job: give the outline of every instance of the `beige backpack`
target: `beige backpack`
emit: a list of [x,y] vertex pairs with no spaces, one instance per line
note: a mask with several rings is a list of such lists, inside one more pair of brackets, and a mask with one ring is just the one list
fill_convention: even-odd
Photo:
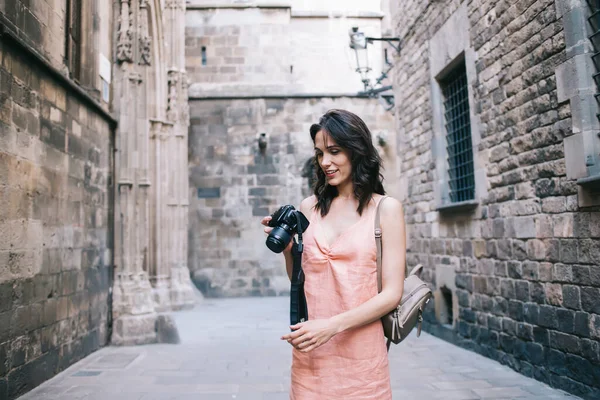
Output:
[[[423,267],[420,263],[406,277],[404,283],[404,288],[401,300],[397,307],[381,318],[387,343],[388,351],[391,342],[398,344],[407,337],[415,326],[418,325],[417,333],[417,337],[420,336],[423,310],[425,306],[429,301],[432,296],[432,292],[427,283],[420,279],[419,275]],[[384,196],[380,201],[377,208],[375,220],[375,235],[377,247],[377,268],[378,292],[382,291],[382,245],[381,238],[382,232],[380,226],[380,205],[388,196]]]

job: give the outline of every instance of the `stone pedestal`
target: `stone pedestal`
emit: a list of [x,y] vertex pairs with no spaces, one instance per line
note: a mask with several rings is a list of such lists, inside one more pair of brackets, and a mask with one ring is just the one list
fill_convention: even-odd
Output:
[[154,304],[152,298],[152,290],[146,273],[142,271],[138,273],[133,273],[121,272],[116,274],[113,290],[113,331],[111,341],[113,345],[132,345],[154,343],[157,341],[156,330],[156,322],[158,315],[155,310]]
[[193,308],[201,299],[201,294],[195,290],[189,274],[188,266],[184,266],[180,267],[175,267],[171,269],[171,285],[170,294],[171,306],[173,310],[188,309]]
[[152,285],[152,292],[155,308],[157,312],[163,312],[171,310],[171,284],[169,276],[160,275],[151,279]]

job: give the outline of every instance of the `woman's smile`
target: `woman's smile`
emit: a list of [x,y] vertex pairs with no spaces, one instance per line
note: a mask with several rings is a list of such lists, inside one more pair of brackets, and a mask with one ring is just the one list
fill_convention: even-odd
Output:
[[338,170],[336,169],[329,169],[331,170],[326,170],[324,171],[327,178],[332,178]]

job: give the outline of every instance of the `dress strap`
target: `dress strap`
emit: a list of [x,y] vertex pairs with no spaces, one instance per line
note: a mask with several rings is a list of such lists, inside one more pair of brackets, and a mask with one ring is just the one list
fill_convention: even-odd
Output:
[[374,232],[376,241],[377,251],[377,272],[378,294],[382,289],[382,246],[381,239],[382,233],[380,225],[380,204],[389,196],[382,196],[377,205],[375,216],[374,227]]

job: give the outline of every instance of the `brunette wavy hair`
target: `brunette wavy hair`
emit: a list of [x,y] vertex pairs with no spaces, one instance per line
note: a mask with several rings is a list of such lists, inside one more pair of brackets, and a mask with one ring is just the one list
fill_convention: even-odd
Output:
[[[385,192],[383,185],[382,166],[382,161],[372,141],[371,132],[361,118],[348,111],[333,108],[323,115],[317,124],[313,124],[310,128],[310,134],[314,144],[316,135],[319,131],[323,131],[334,140],[336,144],[348,152],[351,164],[351,177],[354,189],[354,195],[359,203],[357,210],[360,216],[375,192],[383,196]],[[314,157],[316,180],[314,187],[314,193],[318,199],[315,208],[324,217],[329,211],[333,199],[338,196],[337,188],[327,184],[325,174],[319,165],[317,157]]]

